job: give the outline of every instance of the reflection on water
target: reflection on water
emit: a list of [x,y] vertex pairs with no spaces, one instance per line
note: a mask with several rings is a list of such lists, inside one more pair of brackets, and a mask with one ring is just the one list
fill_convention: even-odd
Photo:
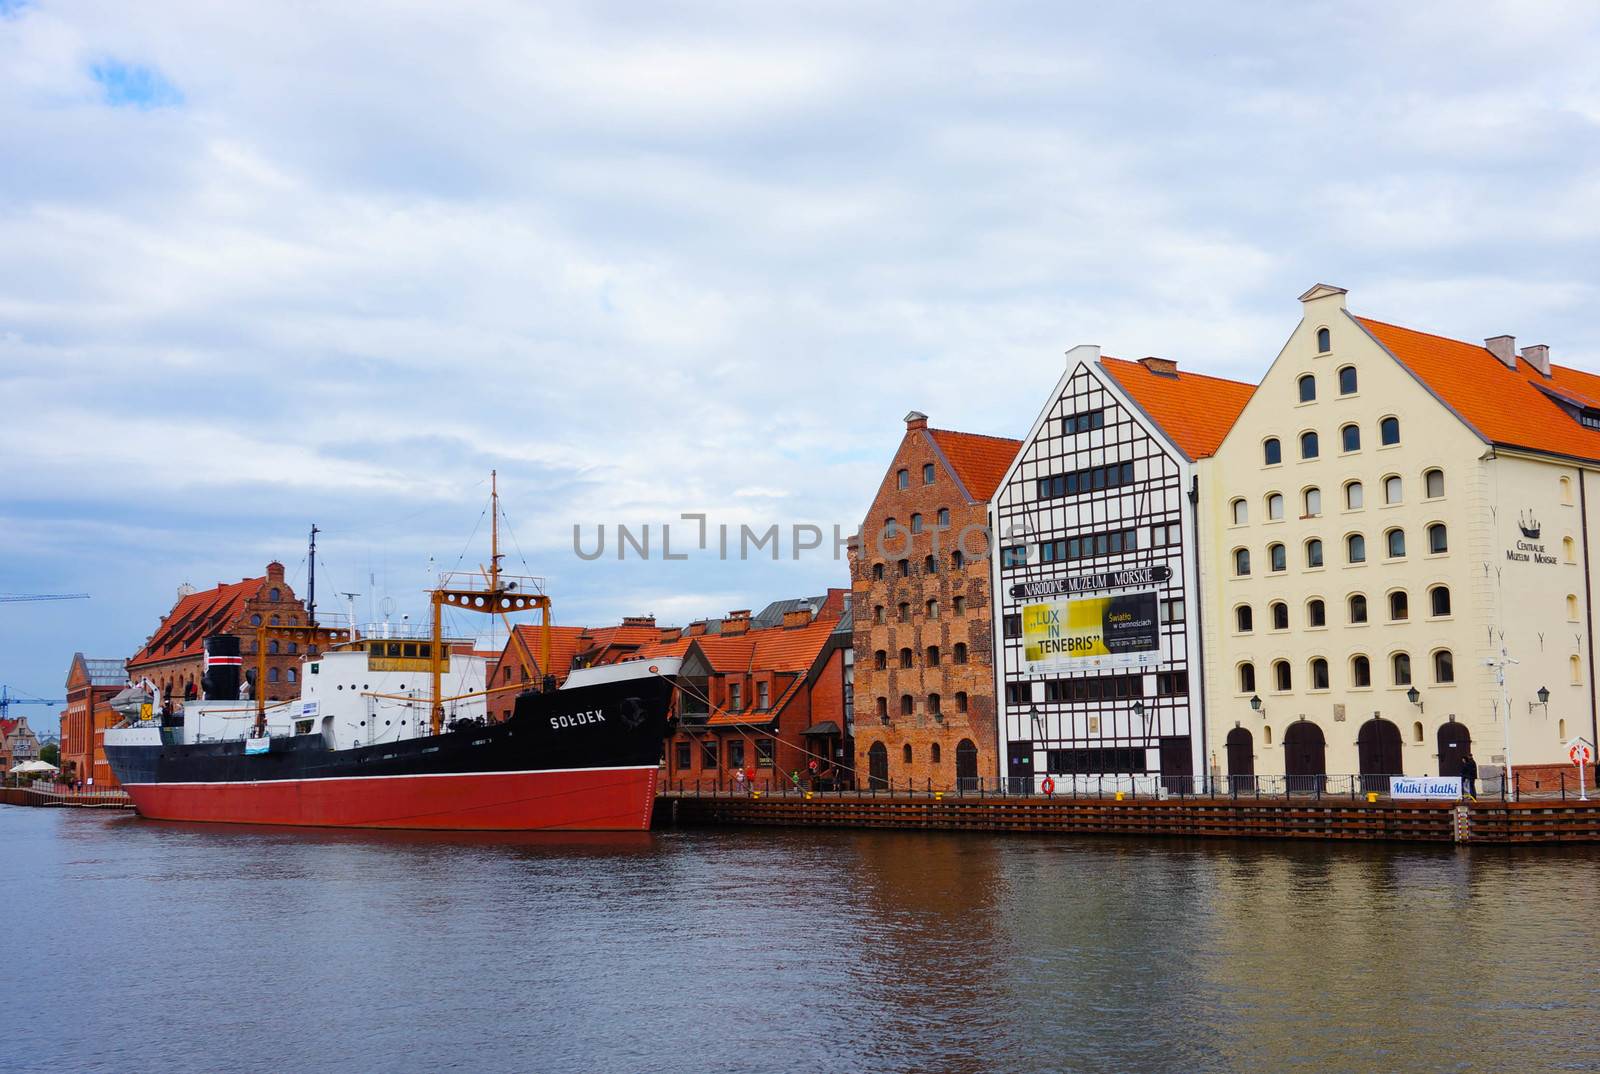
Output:
[[[609,1071],[1495,1070],[1592,1069],[1600,1064],[1593,1026],[1600,859],[1590,851],[1131,841],[882,832],[669,832],[612,836],[317,832],[164,824],[96,813],[0,808],[0,901],[12,914],[3,1068],[65,1070],[471,1069]],[[42,956],[35,971],[17,957],[31,936]]]

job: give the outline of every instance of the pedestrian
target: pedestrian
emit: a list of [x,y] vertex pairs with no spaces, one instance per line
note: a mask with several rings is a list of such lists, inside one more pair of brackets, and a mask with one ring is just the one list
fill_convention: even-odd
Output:
[[1467,797],[1475,799],[1476,795],[1476,781],[1478,774],[1478,766],[1469,749],[1462,758],[1460,764],[1460,776],[1462,780],[1463,792]]

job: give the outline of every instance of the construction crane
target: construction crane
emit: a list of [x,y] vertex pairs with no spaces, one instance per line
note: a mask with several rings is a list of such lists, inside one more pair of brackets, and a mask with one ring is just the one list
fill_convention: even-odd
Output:
[[0,683],[0,719],[8,719],[10,707],[14,705],[56,705],[65,704],[65,699],[44,699],[25,696],[19,697],[12,695],[8,686]]
[[0,593],[0,603],[38,601],[48,601],[82,599],[89,599],[90,595],[86,593],[56,594],[24,594]]

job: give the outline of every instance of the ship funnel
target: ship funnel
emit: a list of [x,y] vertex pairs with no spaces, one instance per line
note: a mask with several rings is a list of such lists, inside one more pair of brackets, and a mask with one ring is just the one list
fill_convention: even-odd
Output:
[[208,700],[233,700],[239,698],[239,688],[242,663],[239,637],[228,634],[221,634],[207,637],[204,642],[205,663],[202,682],[204,698]]

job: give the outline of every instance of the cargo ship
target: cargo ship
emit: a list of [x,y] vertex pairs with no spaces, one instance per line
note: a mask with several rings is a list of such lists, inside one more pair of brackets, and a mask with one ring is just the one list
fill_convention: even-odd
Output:
[[[679,662],[668,658],[572,670],[561,683],[548,674],[532,684],[495,686],[486,682],[487,660],[466,641],[451,641],[442,631],[445,610],[500,615],[540,612],[539,655],[523,650],[528,666],[549,670],[549,602],[534,579],[505,576],[499,570],[497,489],[490,566],[478,575],[443,579],[431,593],[432,623],[427,633],[380,629],[376,636],[315,624],[300,626],[260,625],[255,632],[256,684],[265,683],[265,655],[273,641],[302,653],[297,700],[271,702],[253,693],[237,634],[206,638],[202,697],[172,709],[150,683],[124,691],[122,724],[105,732],[106,757],[140,815],[151,819],[245,824],[462,831],[623,831],[649,828]],[[510,718],[490,720],[487,698],[503,688],[518,691]]]

